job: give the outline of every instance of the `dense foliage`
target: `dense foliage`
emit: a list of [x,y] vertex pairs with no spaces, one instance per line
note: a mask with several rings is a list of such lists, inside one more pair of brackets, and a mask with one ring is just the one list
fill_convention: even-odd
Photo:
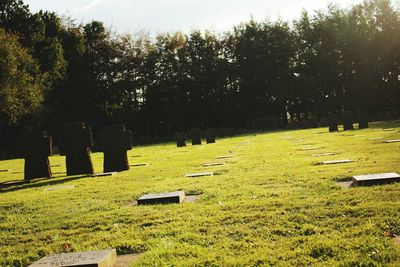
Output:
[[[169,33],[160,34],[155,37],[139,34],[134,36],[112,34],[97,20],[82,26],[49,12],[30,13],[28,6],[19,0],[7,0],[0,3],[0,27],[8,34],[18,37],[1,38],[1,46],[15,47],[14,55],[23,50],[14,44],[17,38],[24,51],[23,57],[31,64],[38,64],[42,83],[45,88],[42,106],[29,114],[29,119],[21,118],[21,110],[7,109],[8,117],[1,116],[0,126],[3,132],[9,132],[16,128],[32,126],[53,130],[63,123],[82,120],[94,127],[101,127],[109,123],[122,122],[139,135],[155,136],[168,135],[181,128],[187,129],[193,126],[204,127],[246,127],[254,118],[279,117],[283,125],[307,118],[319,119],[331,112],[340,112],[344,110],[367,112],[371,115],[398,112],[400,107],[400,12],[394,8],[389,0],[368,0],[347,10],[332,6],[311,16],[304,12],[299,20],[292,24],[282,21],[249,21],[235,27],[229,32],[218,34],[213,32]],[[0,92],[4,92],[8,85],[1,79]],[[38,97],[23,107],[34,107]],[[5,99],[1,98],[0,106],[6,105]],[[33,87],[26,86],[27,93]],[[37,85],[32,79],[31,86]]]

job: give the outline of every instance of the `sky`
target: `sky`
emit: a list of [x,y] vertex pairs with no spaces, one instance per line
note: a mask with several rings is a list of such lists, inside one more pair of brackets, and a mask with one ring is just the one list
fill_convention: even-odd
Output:
[[252,17],[258,20],[262,20],[266,18],[273,20],[280,18],[290,21],[299,17],[303,8],[310,12],[326,8],[330,2],[336,4],[343,8],[347,8],[354,4],[362,2],[362,0],[23,0],[29,5],[32,12],[42,10],[53,11],[60,15],[66,15],[80,22],[86,23],[95,20],[99,20],[114,31],[122,33],[133,33],[141,31],[153,33],[181,31],[186,32],[193,30],[202,30],[206,29],[218,31],[225,31],[242,22],[247,21]]

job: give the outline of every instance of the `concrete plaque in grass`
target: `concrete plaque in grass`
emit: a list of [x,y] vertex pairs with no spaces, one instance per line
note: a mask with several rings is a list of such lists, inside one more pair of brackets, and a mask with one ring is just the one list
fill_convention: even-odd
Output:
[[235,156],[231,155],[224,155],[222,156],[218,156],[217,159],[223,159],[232,158]]
[[158,204],[181,203],[185,198],[185,192],[183,191],[177,191],[175,192],[160,193],[154,194],[148,194],[144,195],[137,200],[138,205],[154,204]]
[[344,159],[342,160],[338,160],[324,161],[321,163],[326,165],[333,164],[341,164],[353,162],[353,161],[348,159]]
[[329,156],[336,155],[336,153],[332,152],[328,152],[326,153],[312,154],[313,157],[318,157]]
[[192,178],[207,176],[213,176],[214,173],[212,172],[201,172],[203,173],[198,173],[186,174],[185,177]]
[[105,173],[94,174],[90,176],[92,177],[102,177],[109,176],[113,176],[117,174],[117,172],[107,172]]
[[130,164],[131,167],[137,167],[146,166],[149,164],[145,163],[138,163],[136,164]]
[[65,253],[48,256],[43,258],[28,267],[112,267],[115,263],[117,259],[116,249],[107,249],[109,250],[95,251],[85,252]]
[[363,175],[353,176],[353,184],[356,186],[368,186],[385,184],[397,182],[400,182],[400,175],[396,173],[383,173],[379,174],[373,174]]
[[373,141],[377,140],[381,140],[385,138],[382,137],[377,137],[373,138],[369,138],[368,140]]
[[11,171],[7,169],[4,169],[0,170],[0,172],[7,172]]
[[212,163],[206,163],[201,166],[205,167],[209,167],[218,166],[224,165],[224,162],[216,162]]
[[303,147],[305,148],[301,148],[301,150],[305,151],[316,150],[321,149],[321,147]]
[[394,140],[388,140],[384,142],[386,143],[396,143],[400,142],[400,139],[396,139]]

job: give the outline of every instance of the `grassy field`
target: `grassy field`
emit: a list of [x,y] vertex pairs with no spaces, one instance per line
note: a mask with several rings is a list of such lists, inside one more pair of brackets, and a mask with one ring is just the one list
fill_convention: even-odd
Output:
[[[65,166],[53,167],[57,177],[18,186],[0,188],[0,266],[25,266],[46,255],[54,253],[116,248],[120,254],[139,253],[140,257],[132,266],[306,266],[400,266],[400,247],[392,238],[400,233],[400,184],[361,188],[344,188],[336,183],[354,175],[387,172],[400,172],[400,143],[386,144],[381,140],[368,140],[372,138],[400,139],[400,121],[374,123],[370,129],[328,133],[326,128],[253,134],[217,140],[216,144],[176,148],[173,143],[152,146],[136,147],[129,152],[130,163],[150,163],[143,167],[135,167],[111,177],[65,177]],[[200,194],[200,199],[194,203],[146,206],[133,206],[128,204],[144,194],[178,190],[185,190],[187,194]],[[0,183],[23,179],[23,160],[0,161],[0,169],[13,169],[8,172],[0,172]],[[352,159],[352,163],[333,165],[318,165],[319,160]],[[214,171],[216,175],[202,178],[184,178],[186,173]],[[96,153],[91,155],[97,172],[102,172],[102,153]],[[66,163],[64,157],[54,156],[49,159],[53,165]],[[313,158],[311,154],[337,151],[337,155]],[[204,168],[201,164],[224,161],[226,165]],[[221,155],[234,155],[230,159],[216,160]],[[322,147],[316,150],[304,151],[302,147]],[[393,127],[396,131],[383,131]]]

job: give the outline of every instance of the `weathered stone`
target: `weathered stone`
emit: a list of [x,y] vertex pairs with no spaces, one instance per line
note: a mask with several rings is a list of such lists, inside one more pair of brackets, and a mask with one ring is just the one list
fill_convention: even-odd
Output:
[[382,137],[377,137],[373,138],[369,138],[368,140],[374,141],[377,140],[381,140],[385,138]]
[[78,122],[80,123],[75,123],[64,126],[60,133],[59,138],[59,146],[61,155],[66,155],[66,161],[67,175],[92,174],[94,173],[93,167],[90,155],[90,149],[93,143],[91,129],[85,126],[84,122]]
[[217,162],[213,163],[206,163],[201,166],[205,167],[220,166],[226,164],[223,162]]
[[338,124],[339,122],[338,117],[332,114],[328,116],[328,122],[329,132],[337,132],[338,130]]
[[92,174],[91,177],[100,177],[113,176],[117,174],[117,172],[106,172],[104,173]]
[[114,125],[112,126],[108,126],[103,129],[99,136],[99,141],[101,149],[104,154],[104,162],[103,166],[104,172],[117,172],[122,171],[129,170],[129,163],[127,155],[127,151],[132,149],[132,135],[131,131],[126,130],[124,125]]
[[367,113],[365,112],[361,112],[357,114],[357,118],[359,126],[359,129],[364,129],[369,128],[369,117]]
[[213,176],[213,172],[201,172],[203,173],[198,173],[186,174],[185,177],[192,178],[207,176]]
[[301,150],[306,151],[317,150],[322,148],[320,147],[303,147],[305,148],[301,148]]
[[354,117],[352,112],[347,111],[342,114],[343,130],[346,131],[346,130],[350,130],[354,129],[353,122],[354,124]]
[[201,145],[201,130],[198,128],[192,128],[191,133],[190,131],[190,135],[192,140],[192,145]]
[[217,159],[225,159],[232,158],[235,156],[229,155],[224,155],[222,156],[218,156]]
[[313,157],[317,157],[328,156],[334,155],[337,153],[331,152],[326,152],[328,153],[313,154],[312,155]]
[[145,163],[138,163],[136,164],[130,164],[131,167],[139,167],[146,166],[149,164]]
[[108,249],[110,250],[95,251],[85,252],[63,253],[45,257],[36,262],[28,267],[73,267],[112,267],[117,259],[116,249]]
[[353,176],[353,185],[358,186],[368,186],[385,184],[397,182],[400,182],[400,175],[396,173],[383,173],[379,174],[373,174],[363,175]]
[[394,140],[388,140],[384,142],[386,143],[396,143],[400,142],[400,139],[396,139]]
[[30,181],[31,179],[38,178],[51,177],[51,171],[48,156],[52,155],[52,138],[47,135],[47,132],[43,131],[33,132],[26,133],[21,141],[23,156],[25,160],[24,173],[25,173],[24,177],[25,181]]
[[183,191],[178,191],[174,192],[161,193],[153,194],[148,194],[144,195],[137,200],[138,205],[155,204],[157,204],[180,203],[184,200],[185,196],[185,192]]
[[182,131],[180,132],[179,132],[175,134],[175,138],[177,143],[177,147],[184,147],[186,146],[186,142],[185,142],[187,138],[187,135]]
[[328,164],[326,165],[333,164],[340,164],[353,162],[354,161],[347,159],[343,159],[345,160],[337,160],[327,161],[323,161],[322,164]]
[[210,128],[206,130],[205,133],[206,142],[207,144],[211,143],[215,143],[216,138],[216,134],[217,134],[215,129],[211,128]]

